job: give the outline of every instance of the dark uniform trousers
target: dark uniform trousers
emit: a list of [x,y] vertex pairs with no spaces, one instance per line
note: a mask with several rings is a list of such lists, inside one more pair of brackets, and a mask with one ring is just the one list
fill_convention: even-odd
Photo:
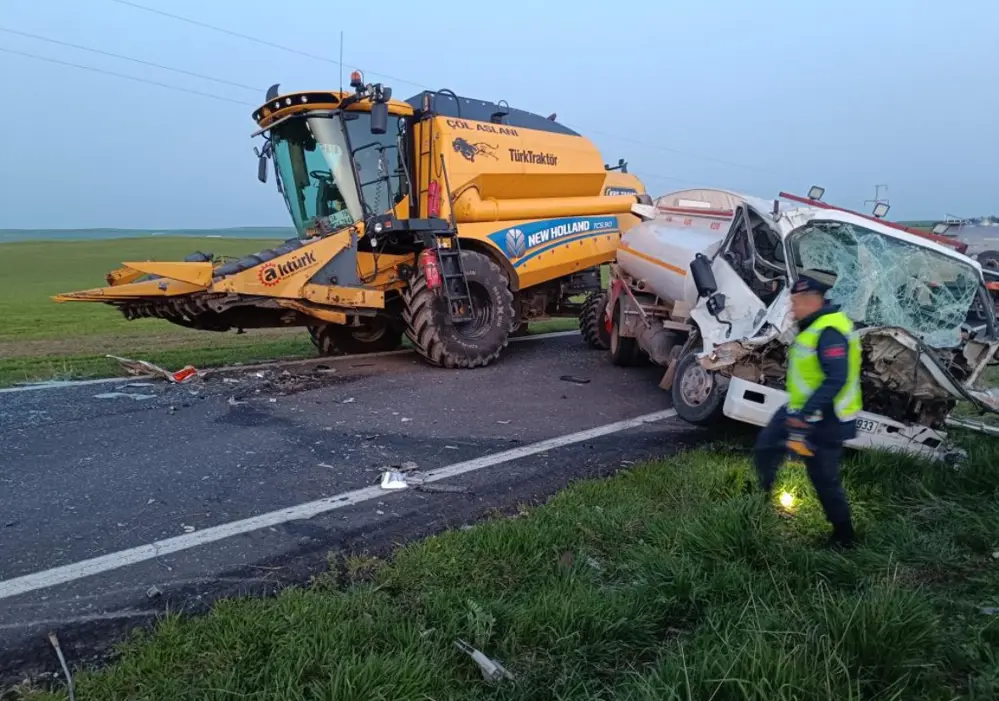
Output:
[[[809,430],[808,439],[814,455],[804,459],[809,477],[815,489],[828,521],[837,530],[852,530],[850,509],[840,475],[840,463],[844,450],[844,440],[851,438],[853,423],[845,425],[833,416],[821,420]],[[779,469],[787,453],[788,430],[786,426],[787,415],[786,408],[782,407],[773,416],[765,428],[759,433],[754,450],[755,463],[761,488],[767,493],[771,492]]]

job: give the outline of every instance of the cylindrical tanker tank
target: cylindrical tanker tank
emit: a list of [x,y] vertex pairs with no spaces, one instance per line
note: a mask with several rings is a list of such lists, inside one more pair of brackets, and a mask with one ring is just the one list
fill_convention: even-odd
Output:
[[649,291],[670,302],[684,301],[692,306],[696,303],[698,295],[689,267],[698,252],[710,256],[718,249],[726,234],[726,227],[714,229],[667,224],[659,220],[651,220],[636,225],[623,234],[616,255],[616,260],[622,270],[637,281],[643,281]]

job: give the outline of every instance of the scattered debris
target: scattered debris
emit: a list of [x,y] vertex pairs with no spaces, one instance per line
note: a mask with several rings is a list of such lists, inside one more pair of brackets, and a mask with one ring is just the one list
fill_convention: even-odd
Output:
[[75,701],[75,687],[73,678],[63,653],[60,646],[58,638],[55,632],[50,632],[48,636],[50,643],[54,649],[59,660],[66,678],[68,687],[68,695],[70,701]]
[[354,397],[350,397],[345,399],[340,403],[344,404],[354,403],[355,399]]
[[196,529],[194,526],[181,524],[181,526],[185,533],[193,533]]
[[459,485],[429,484],[422,483],[416,486],[417,490],[433,493],[465,493],[469,492],[469,487]]
[[146,594],[147,598],[153,599],[158,597],[162,595],[162,591],[154,584],[147,589]]
[[238,400],[233,396],[231,396],[228,401],[229,406],[237,406],[242,405],[248,403],[242,400]]
[[94,395],[94,398],[103,399],[129,398],[138,401],[156,398],[157,395],[150,395],[133,393],[119,392],[107,392]]
[[411,422],[412,420],[412,418],[403,417],[401,420],[403,422]]
[[326,463],[319,463],[319,467],[325,468],[328,469],[334,469],[334,467],[333,466]]
[[228,384],[238,384],[241,382],[239,379],[231,378],[223,378],[223,383]]
[[459,448],[458,446],[452,445],[446,445],[445,444],[444,449],[453,450],[458,450]]
[[509,420],[498,420],[497,423],[500,424],[507,425],[505,424],[509,424],[512,422]]
[[409,486],[404,475],[401,472],[390,470],[382,473],[381,488],[389,490],[395,490],[404,489]]
[[498,662],[490,658],[461,639],[455,641],[456,647],[461,651],[467,654],[476,662],[480,669],[485,680],[490,681],[497,681],[503,678],[512,680],[515,677]]
[[399,470],[403,472],[408,472],[413,471],[418,469],[417,463],[413,461],[406,461],[399,466]]
[[204,376],[204,373],[189,365],[175,372],[168,371],[147,361],[129,359],[107,354],[105,357],[115,360],[128,372],[133,375],[151,375],[160,377],[174,383],[183,383],[200,376]]
[[587,384],[591,382],[591,380],[587,378],[583,378],[571,375],[564,375],[560,377],[560,380],[577,384]]

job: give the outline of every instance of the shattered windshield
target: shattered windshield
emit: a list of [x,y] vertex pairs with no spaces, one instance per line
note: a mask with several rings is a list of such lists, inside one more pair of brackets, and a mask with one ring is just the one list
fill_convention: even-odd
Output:
[[339,116],[293,119],[278,129],[273,137],[274,158],[287,206],[300,235],[304,235],[317,218],[324,218],[331,229],[342,228],[362,219],[362,210],[360,197],[342,121]]
[[827,274],[834,283],[828,297],[854,320],[867,326],[895,326],[904,328],[934,348],[956,347],[961,341],[961,328],[976,303],[981,283],[975,268],[964,262],[931,249],[856,225],[842,222],[814,221],[793,234],[791,240],[792,255],[799,271],[808,270]]

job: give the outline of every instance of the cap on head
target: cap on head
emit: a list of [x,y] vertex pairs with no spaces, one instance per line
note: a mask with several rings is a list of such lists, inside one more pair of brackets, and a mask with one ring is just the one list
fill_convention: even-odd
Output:
[[791,288],[791,294],[809,293],[808,292],[824,295],[830,288],[830,286],[814,277],[802,273]]

